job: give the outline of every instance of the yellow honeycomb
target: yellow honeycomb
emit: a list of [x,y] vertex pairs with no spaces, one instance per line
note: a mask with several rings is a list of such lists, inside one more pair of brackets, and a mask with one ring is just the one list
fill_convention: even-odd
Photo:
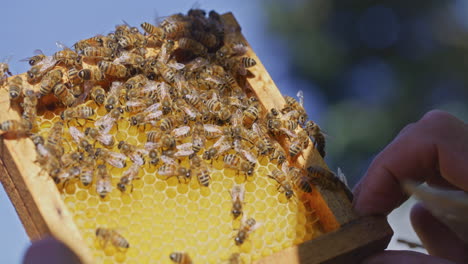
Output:
[[[93,250],[97,263],[155,263],[172,263],[169,257],[170,253],[177,251],[187,252],[195,263],[214,263],[227,262],[232,253],[239,252],[243,261],[248,263],[316,237],[322,233],[315,211],[310,209],[297,197],[288,200],[283,193],[279,192],[275,181],[266,176],[279,167],[267,158],[261,158],[253,176],[247,177],[231,169],[224,169],[222,159],[215,160],[212,165],[210,187],[201,187],[194,176],[189,183],[179,183],[176,177],[165,179],[156,173],[159,166],[143,165],[139,175],[140,179],[134,181],[133,192],[122,193],[115,187],[125,169],[120,169],[108,166],[112,175],[113,191],[102,200],[93,186],[85,187],[79,182],[69,184],[62,191],[63,199],[88,245]],[[260,225],[241,246],[235,246],[234,239],[242,217],[234,220],[231,212],[232,204],[230,192],[234,184],[243,184],[245,188],[245,196],[243,214],[248,217],[253,217]],[[122,140],[140,146],[146,144],[146,132],[129,126],[128,116],[127,112],[118,124],[118,131],[114,127],[110,133],[114,135],[117,141]],[[102,245],[96,238],[95,230],[99,227],[115,228],[130,242],[130,249],[123,251],[107,245],[103,250]],[[48,111],[39,117],[40,132],[46,134],[54,122],[61,121],[59,116]],[[94,103],[88,103],[102,115],[106,112],[103,106],[98,108]],[[66,152],[75,150],[74,144],[64,144]],[[72,142],[70,135],[65,130],[64,141]],[[92,122],[87,121],[82,129],[92,126]],[[118,152],[116,144],[112,150]],[[76,125],[73,120],[69,125]],[[209,142],[206,148],[214,143]],[[101,147],[98,142],[95,147]]]

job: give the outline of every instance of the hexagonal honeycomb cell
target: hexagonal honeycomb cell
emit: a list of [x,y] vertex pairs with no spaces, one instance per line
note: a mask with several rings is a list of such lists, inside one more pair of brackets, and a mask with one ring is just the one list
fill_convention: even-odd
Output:
[[[243,56],[248,46],[236,41],[231,29],[224,24],[224,35],[215,35],[219,22],[211,12],[209,18],[192,13],[182,19],[175,15],[159,27],[165,34],[153,48],[154,33],[143,35],[123,26],[116,27],[115,42],[117,56],[111,70],[104,60],[95,63],[86,51],[78,52],[83,57],[78,68],[81,80],[72,85],[71,67],[64,61],[57,61],[53,68],[61,70],[65,76],[59,83],[65,82],[70,92],[78,85],[83,91],[73,100],[84,100],[80,104],[67,109],[52,95],[42,96],[37,116],[37,126],[30,131],[49,141],[53,130],[58,122],[63,122],[63,131],[47,147],[63,146],[59,172],[51,176],[55,181],[63,199],[86,243],[91,248],[97,263],[172,263],[169,257],[172,252],[186,252],[195,263],[214,263],[227,262],[236,253],[246,264],[321,235],[324,229],[310,199],[295,183],[288,187],[284,185],[292,180],[286,177],[282,180],[271,177],[279,171],[286,172],[282,164],[289,164],[289,154],[281,161],[274,153],[280,144],[268,147],[263,155],[259,142],[276,141],[277,134],[287,130],[291,145],[305,145],[299,133],[293,132],[298,125],[301,106],[293,102],[273,116],[262,108],[254,94],[244,86],[248,77],[247,68],[256,66],[252,58]],[[96,236],[97,228],[104,228],[117,233],[129,243],[129,248],[118,247],[111,241]],[[212,46],[196,33],[196,23],[213,24],[213,38],[223,38]],[[231,192],[235,185],[244,190],[241,217],[234,217],[232,211],[234,201]],[[71,163],[80,169],[78,174],[71,174],[62,157],[72,153],[81,153],[81,158]],[[243,243],[236,244],[235,239],[242,231],[246,231],[248,218],[256,219],[255,230],[248,231]],[[129,88],[130,77],[139,75],[152,87]],[[104,87],[105,103],[92,100],[95,85]],[[131,57],[130,52],[141,55],[144,64],[125,64],[122,57]],[[171,23],[194,30],[190,39],[186,33],[174,32]],[[88,163],[92,165],[91,181],[87,185],[81,178]],[[195,151],[195,137],[201,136],[194,131],[201,125],[204,143]],[[114,86],[125,87],[117,92],[113,110],[108,107]],[[129,94],[131,90],[138,91],[138,104],[130,104]],[[43,81],[33,85],[36,91],[46,94]],[[103,74],[104,79],[92,81],[86,74]],[[160,133],[156,141],[148,142],[148,132]],[[208,182],[196,178],[205,166]],[[99,131],[96,137],[88,136],[86,131],[94,127]],[[126,110],[114,118],[109,115],[119,107]],[[134,119],[142,113],[144,122],[135,124]],[[84,106],[90,114],[79,116]],[[288,188],[293,188],[294,194],[289,198],[287,194]],[[49,173],[56,170],[44,162]],[[157,154],[157,158],[148,156],[153,149]],[[88,40],[91,46],[103,43]],[[110,120],[110,127],[102,125]],[[270,119],[277,123],[267,125]],[[83,145],[83,138],[90,144]],[[118,70],[125,69],[123,76]],[[67,118],[68,114],[78,117]],[[207,47],[197,47],[201,43]]]

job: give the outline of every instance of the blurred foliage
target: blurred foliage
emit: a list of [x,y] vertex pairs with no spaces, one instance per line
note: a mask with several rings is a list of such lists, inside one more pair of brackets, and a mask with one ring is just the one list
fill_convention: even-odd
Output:
[[363,174],[375,154],[391,141],[404,126],[419,119],[425,112],[435,108],[444,109],[467,121],[468,117],[468,73],[468,16],[468,4],[461,0],[455,1],[420,0],[410,1],[395,0],[381,1],[334,0],[286,1],[267,1],[265,5],[269,19],[269,27],[287,48],[291,59],[290,71],[299,78],[315,84],[325,96],[327,105],[321,126],[329,136],[327,142],[328,162],[331,168],[341,167],[348,177],[351,184],[355,184]]

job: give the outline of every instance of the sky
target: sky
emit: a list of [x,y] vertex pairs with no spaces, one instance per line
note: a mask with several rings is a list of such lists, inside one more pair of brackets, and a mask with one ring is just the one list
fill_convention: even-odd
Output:
[[[19,60],[32,56],[35,49],[39,49],[47,55],[51,55],[60,49],[54,44],[59,41],[70,47],[78,40],[112,31],[117,24],[121,24],[123,20],[132,25],[138,26],[143,22],[155,22],[156,18],[187,11],[191,8],[201,8],[207,10],[215,10],[219,13],[232,12],[240,24],[244,35],[280,89],[285,94],[294,96],[299,89],[304,90],[306,101],[306,109],[311,119],[320,122],[320,110],[325,106],[320,101],[321,95],[315,92],[309,83],[291,77],[288,66],[287,48],[276,38],[268,34],[263,6],[264,2],[243,0],[233,1],[121,1],[91,1],[87,0],[69,1],[66,5],[65,1],[32,1],[16,0],[14,1],[4,1],[1,6],[2,12],[0,16],[0,61],[10,57],[9,65],[13,74],[21,73],[29,70],[29,65],[25,62]],[[4,190],[0,188],[0,253],[0,263],[20,263],[25,250],[29,244],[29,240],[10,201]],[[400,247],[396,244],[394,250]]]

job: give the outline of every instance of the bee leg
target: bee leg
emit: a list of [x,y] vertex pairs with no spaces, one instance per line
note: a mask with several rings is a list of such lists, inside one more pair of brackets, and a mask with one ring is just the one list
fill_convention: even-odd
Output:
[[130,191],[132,194],[134,186],[133,183],[130,185]]

